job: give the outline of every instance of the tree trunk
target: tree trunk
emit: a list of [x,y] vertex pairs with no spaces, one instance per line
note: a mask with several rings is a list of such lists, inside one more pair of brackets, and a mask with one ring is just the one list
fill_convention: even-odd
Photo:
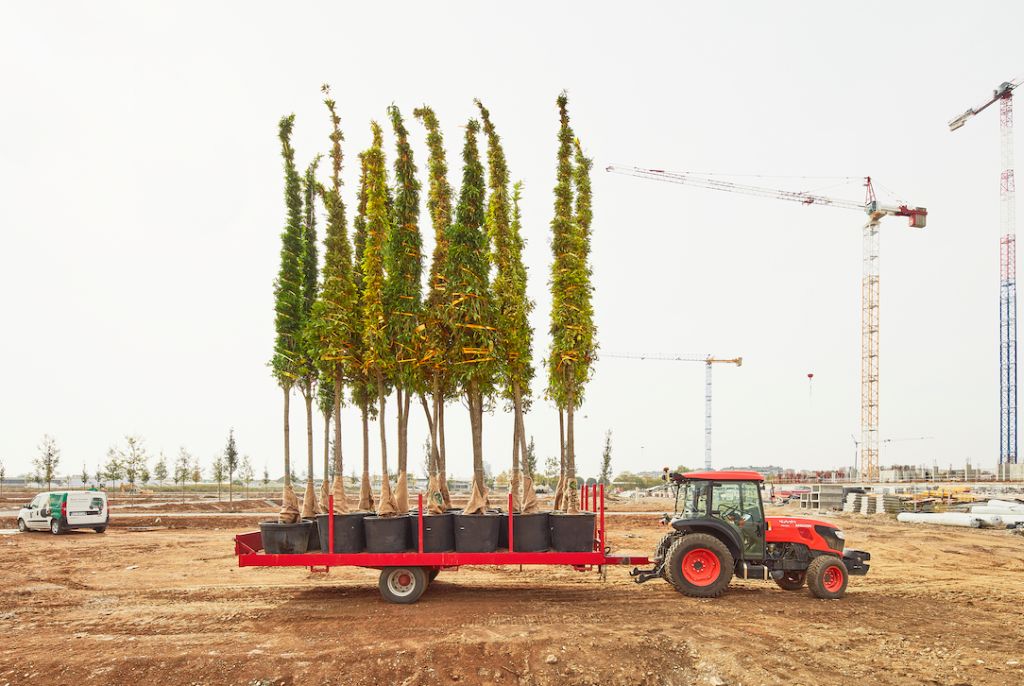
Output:
[[313,484],[314,474],[314,456],[313,415],[312,407],[313,403],[313,393],[312,382],[306,381],[303,387],[303,392],[306,412],[307,432],[307,475],[305,491],[302,506],[302,518],[313,518],[318,511],[315,489]]
[[566,469],[566,502],[565,511],[571,514],[579,513],[578,485],[576,478],[574,444],[574,394],[570,392],[566,410],[566,449],[565,453]]
[[364,402],[361,406],[363,448],[363,469],[360,487],[360,491],[359,510],[369,512],[374,511],[374,504],[370,480],[369,457],[369,420],[367,407]]
[[283,425],[284,431],[284,461],[285,477],[284,482],[286,486],[291,485],[290,478],[290,424],[289,420],[290,398],[290,389],[283,386],[284,396],[284,421]]
[[437,412],[438,452],[438,484],[443,500],[445,509],[451,509],[451,499],[447,484],[446,456],[445,439],[445,424],[444,420],[445,412],[445,404],[443,393],[439,393],[437,399]]
[[554,510],[559,511],[564,509],[565,499],[566,473],[566,453],[565,430],[564,408],[559,407],[559,414],[560,463],[559,470],[559,475],[556,484],[554,496]]
[[379,414],[378,418],[381,447],[382,473],[381,495],[377,510],[378,516],[394,516],[396,512],[396,507],[390,485],[388,468],[385,416],[386,402],[384,391],[384,380],[381,372],[378,368],[377,373],[378,405]]
[[471,423],[474,475],[474,480],[482,492],[485,486],[484,477],[482,435],[482,394],[479,389],[478,385],[475,381],[470,383],[468,398]]
[[410,392],[398,387],[396,391],[397,411],[398,449],[396,489],[395,494],[397,511],[402,514],[409,511],[409,500],[407,478],[408,432],[408,419]]
[[520,458],[525,459],[526,453],[524,418],[522,408],[522,393],[518,382],[513,382],[513,398],[514,420],[512,474],[510,482],[510,489],[513,495],[513,511],[520,512],[522,508],[521,485],[521,467]]

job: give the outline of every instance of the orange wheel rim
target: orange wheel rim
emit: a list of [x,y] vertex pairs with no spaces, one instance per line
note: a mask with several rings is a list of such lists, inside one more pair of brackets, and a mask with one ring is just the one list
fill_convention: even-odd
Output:
[[718,557],[711,551],[705,548],[696,548],[686,553],[683,558],[682,569],[684,579],[689,583],[696,586],[707,586],[715,582],[720,577],[721,567]]

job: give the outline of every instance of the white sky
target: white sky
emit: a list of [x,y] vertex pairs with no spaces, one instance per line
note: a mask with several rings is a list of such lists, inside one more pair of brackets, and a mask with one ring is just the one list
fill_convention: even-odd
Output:
[[[479,96],[492,111],[514,176],[525,182],[524,216],[538,361],[547,351],[549,241],[557,130],[556,94],[567,87],[575,131],[595,160],[593,250],[596,310],[601,350],[704,352],[744,357],[744,366],[715,369],[714,463],[826,468],[850,464],[859,423],[860,214],[635,180],[602,172],[611,161],[671,169],[783,175],[871,176],[930,213],[927,230],[909,230],[901,218],[884,221],[882,241],[881,437],[935,436],[884,447],[882,462],[994,465],[998,452],[998,112],[994,107],[952,135],[945,124],[1024,68],[1016,48],[1024,7],[1019,3],[666,3],[505,3],[500,13],[478,3],[385,3],[125,3],[6,3],[0,11],[0,286],[5,324],[0,340],[0,456],[11,475],[26,471],[44,433],[55,435],[63,451],[61,472],[95,468],[110,444],[133,432],[172,457],[182,444],[207,463],[223,448],[230,426],[258,469],[281,474],[280,394],[266,367],[273,343],[273,289],[284,210],[277,128],[279,116],[295,111],[299,164],[327,148],[329,124],[318,86],[332,83],[346,137],[346,202],[354,202],[357,151],[369,145],[369,122],[394,101],[410,119],[414,106],[430,103],[444,125],[453,184],[458,184],[462,128]],[[598,363],[577,430],[578,463],[587,476],[596,471],[605,429],[613,429],[615,471],[703,463],[703,366],[605,359]],[[467,413],[454,405],[449,410],[449,469],[467,475],[471,464]],[[511,421],[500,412],[485,421],[486,459],[497,472],[510,462]],[[557,413],[540,401],[526,421],[542,459],[557,452]],[[361,456],[357,413],[344,414],[346,474]],[[426,430],[421,411],[412,412],[410,464],[419,465]],[[304,466],[304,418],[299,401],[293,404],[293,457]],[[422,126],[412,120],[418,167],[425,182],[426,156]],[[800,189],[827,183],[765,179],[762,183]],[[425,253],[433,245],[424,209]]]

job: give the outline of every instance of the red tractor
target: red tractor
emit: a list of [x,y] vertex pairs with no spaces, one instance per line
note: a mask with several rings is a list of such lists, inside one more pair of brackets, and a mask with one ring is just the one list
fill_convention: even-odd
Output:
[[814,596],[824,599],[835,599],[844,596],[849,576],[868,573],[870,556],[867,552],[844,548],[844,534],[838,527],[823,521],[791,517],[765,517],[761,496],[762,476],[756,472],[736,471],[712,471],[666,474],[675,494],[675,515],[664,520],[674,529],[662,538],[653,557],[654,568],[648,570],[632,569],[637,584],[662,576],[684,595],[704,598],[717,597],[723,593],[733,578],[772,580],[785,590],[798,591],[806,584]]

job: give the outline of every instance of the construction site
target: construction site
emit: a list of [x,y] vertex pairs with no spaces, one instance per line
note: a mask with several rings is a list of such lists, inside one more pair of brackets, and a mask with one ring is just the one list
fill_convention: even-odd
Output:
[[10,11],[0,55],[12,68],[0,180],[13,199],[0,205],[0,281],[11,328],[0,340],[7,392],[0,400],[0,584],[0,683],[221,685],[744,686],[843,683],[956,686],[1024,684],[1024,464],[1018,442],[1014,100],[1024,79],[1011,31],[1024,12],[1010,2],[961,13],[927,4],[857,7],[884,15],[866,51],[861,19],[840,6],[688,5],[487,6],[365,5],[80,5],[62,1]]

